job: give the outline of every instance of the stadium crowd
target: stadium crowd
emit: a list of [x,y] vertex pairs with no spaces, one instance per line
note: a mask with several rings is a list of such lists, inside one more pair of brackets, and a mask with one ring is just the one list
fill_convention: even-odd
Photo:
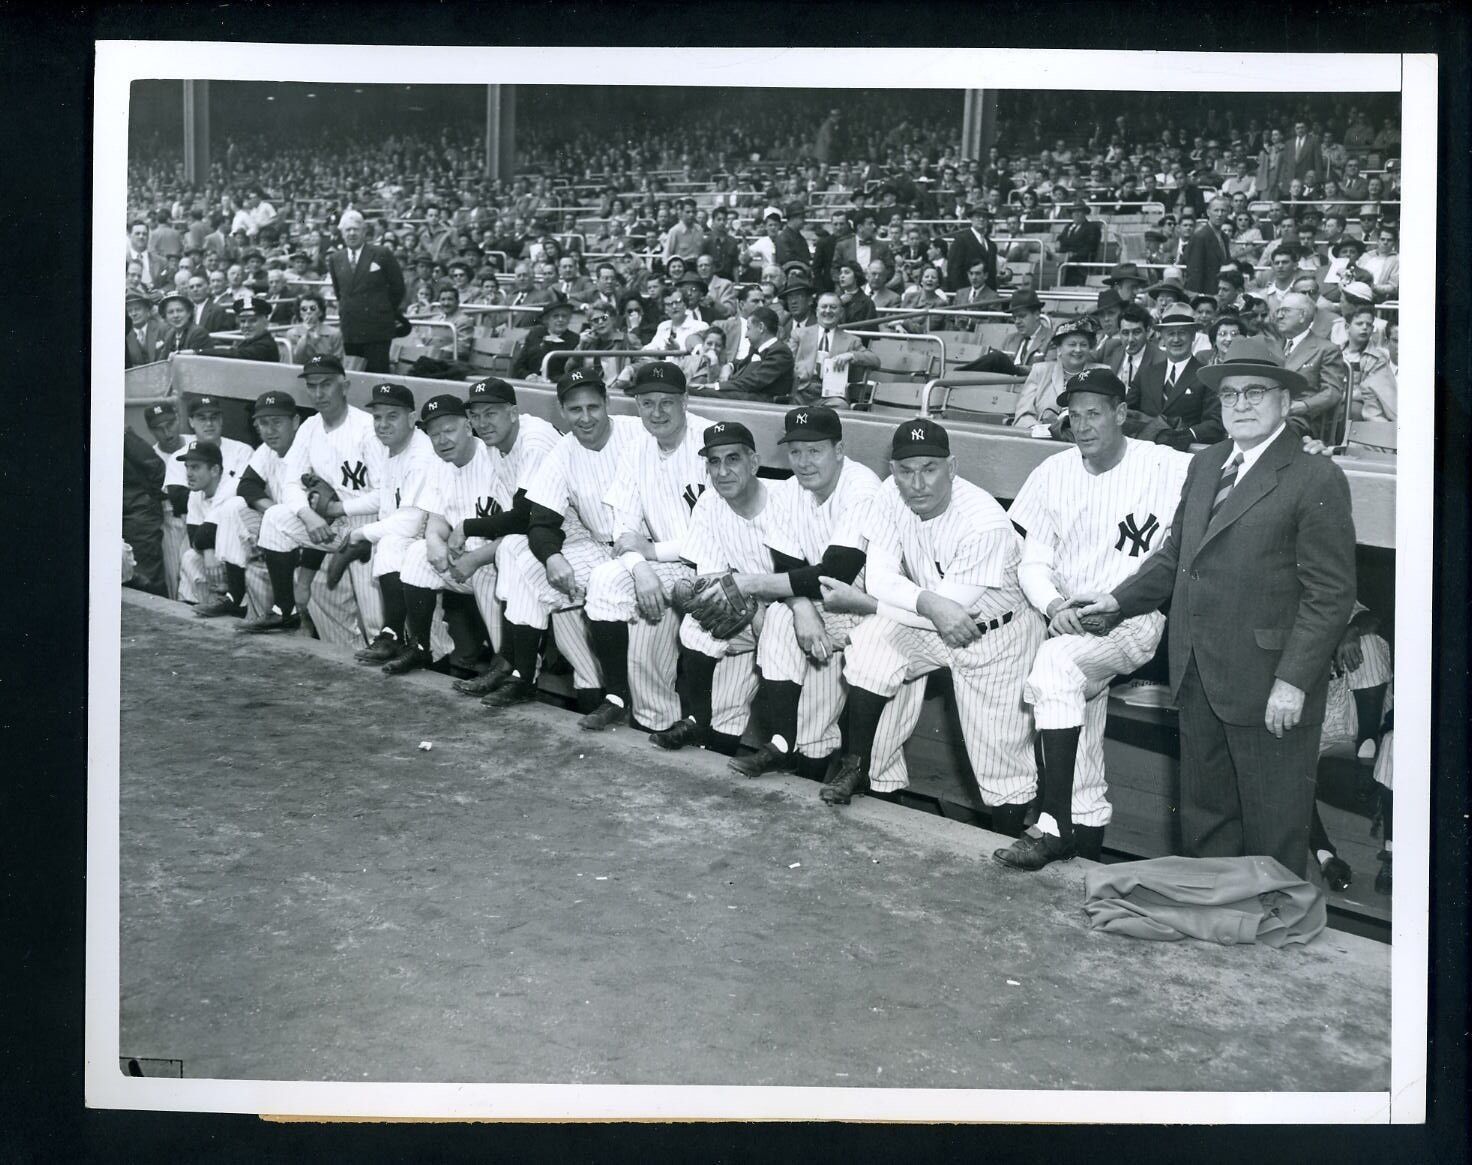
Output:
[[[1373,100],[1287,99],[1248,120],[1206,109],[1193,121],[1156,108],[1114,116],[1014,116],[984,159],[963,159],[945,116],[907,118],[896,103],[852,112],[809,94],[768,124],[735,126],[720,110],[641,126],[635,144],[595,129],[561,137],[525,134],[522,172],[506,183],[484,181],[478,135],[469,128],[356,143],[233,142],[202,187],[186,187],[167,155],[136,150],[130,169],[125,349],[129,368],[190,352],[303,365],[311,404],[341,415],[344,368],[476,381],[469,398],[436,397],[450,430],[381,383],[374,391],[375,417],[399,410],[403,433],[376,432],[393,457],[429,429],[435,455],[460,465],[495,447],[508,459],[515,444],[482,407],[516,405],[512,380],[552,380],[573,435],[613,432],[588,394],[617,387],[635,396],[651,436],[666,422],[644,412],[677,379],[681,398],[748,399],[841,411],[868,408],[890,346],[974,335],[976,345],[950,373],[998,377],[1012,392],[1002,422],[1039,438],[1074,441],[1069,391],[1101,371],[1120,386],[1122,436],[1183,452],[1225,440],[1219,381],[1248,348],[1283,374],[1285,424],[1312,449],[1345,441],[1347,424],[1393,426],[1398,414],[1399,120]],[[462,684],[496,707],[526,699],[549,621],[595,728],[636,717],[667,747],[739,739],[746,712],[723,723],[709,686],[726,651],[680,631],[680,668],[705,680],[697,710],[641,707],[630,642],[654,590],[667,600],[675,576],[635,579],[579,637],[553,618],[603,568],[563,552],[562,512],[540,545],[520,490],[492,511],[421,527],[414,565],[384,567],[382,550],[400,537],[391,506],[340,496],[325,479],[273,482],[267,467],[312,468],[293,447],[297,401],[260,398],[253,419],[274,461],[220,435],[216,401],[152,407],[154,442],[130,441],[129,466],[141,495],[164,484],[174,556],[139,552],[155,538],[134,520],[135,584],[195,601],[203,614],[245,616],[247,564],[269,574],[268,602],[246,626],[265,631],[299,628],[319,568],[338,585],[354,562],[372,555],[382,611],[371,618],[359,594],[366,660],[400,672],[431,663],[427,628],[439,592]],[[599,551],[665,566],[703,558],[608,531]],[[224,556],[217,510],[240,487],[229,528],[246,552]],[[1317,823],[1312,847],[1328,878],[1333,850]],[[1381,715],[1365,705],[1356,745],[1374,738]],[[752,491],[737,465],[728,497],[735,508]],[[688,425],[702,457],[722,443]],[[795,752],[790,729],[761,762]],[[470,576],[492,565],[489,600]],[[789,417],[803,443],[827,435]],[[847,773],[847,793],[869,785],[871,773]],[[495,548],[510,536],[522,537],[520,558]],[[1357,646],[1340,660],[1346,676],[1361,664]],[[1356,644],[1373,625],[1361,619],[1344,636]]]

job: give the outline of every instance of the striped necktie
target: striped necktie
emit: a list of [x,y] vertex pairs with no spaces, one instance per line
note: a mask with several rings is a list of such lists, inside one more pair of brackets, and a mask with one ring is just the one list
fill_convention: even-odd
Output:
[[1239,468],[1243,461],[1243,454],[1237,450],[1224,466],[1210,514],[1209,523],[1215,518],[1235,486]]

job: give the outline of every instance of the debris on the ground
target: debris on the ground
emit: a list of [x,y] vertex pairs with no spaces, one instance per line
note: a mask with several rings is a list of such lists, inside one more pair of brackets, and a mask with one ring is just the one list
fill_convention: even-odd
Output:
[[433,743],[430,741],[420,741],[417,748],[421,751],[430,751],[433,747]]
[[1005,980],[1006,984],[1010,986],[1019,986],[1022,984],[1020,982],[1009,978]]
[[795,869],[800,868],[801,864],[800,862],[795,862],[790,864],[789,865],[788,869]]

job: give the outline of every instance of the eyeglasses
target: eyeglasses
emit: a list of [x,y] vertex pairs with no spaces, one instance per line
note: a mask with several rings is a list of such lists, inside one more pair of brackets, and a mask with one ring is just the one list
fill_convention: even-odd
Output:
[[1238,401],[1239,397],[1245,400],[1249,405],[1256,406],[1262,403],[1267,393],[1282,386],[1256,384],[1240,389],[1223,389],[1218,392],[1219,401],[1224,408],[1234,407]]

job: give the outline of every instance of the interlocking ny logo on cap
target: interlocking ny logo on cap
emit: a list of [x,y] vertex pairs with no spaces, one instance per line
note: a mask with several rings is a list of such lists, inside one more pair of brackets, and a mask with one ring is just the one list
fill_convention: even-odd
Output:
[[426,406],[427,411],[435,411],[439,406],[438,401],[429,401]]
[[925,429],[920,427],[915,427],[911,429],[910,434],[912,440],[919,441],[924,439],[926,435]]
[[726,426],[725,422],[718,422],[713,428],[713,432],[717,434],[724,434]]
[[806,425],[809,421],[809,416],[807,412],[799,412],[795,418],[795,423],[799,425]]

